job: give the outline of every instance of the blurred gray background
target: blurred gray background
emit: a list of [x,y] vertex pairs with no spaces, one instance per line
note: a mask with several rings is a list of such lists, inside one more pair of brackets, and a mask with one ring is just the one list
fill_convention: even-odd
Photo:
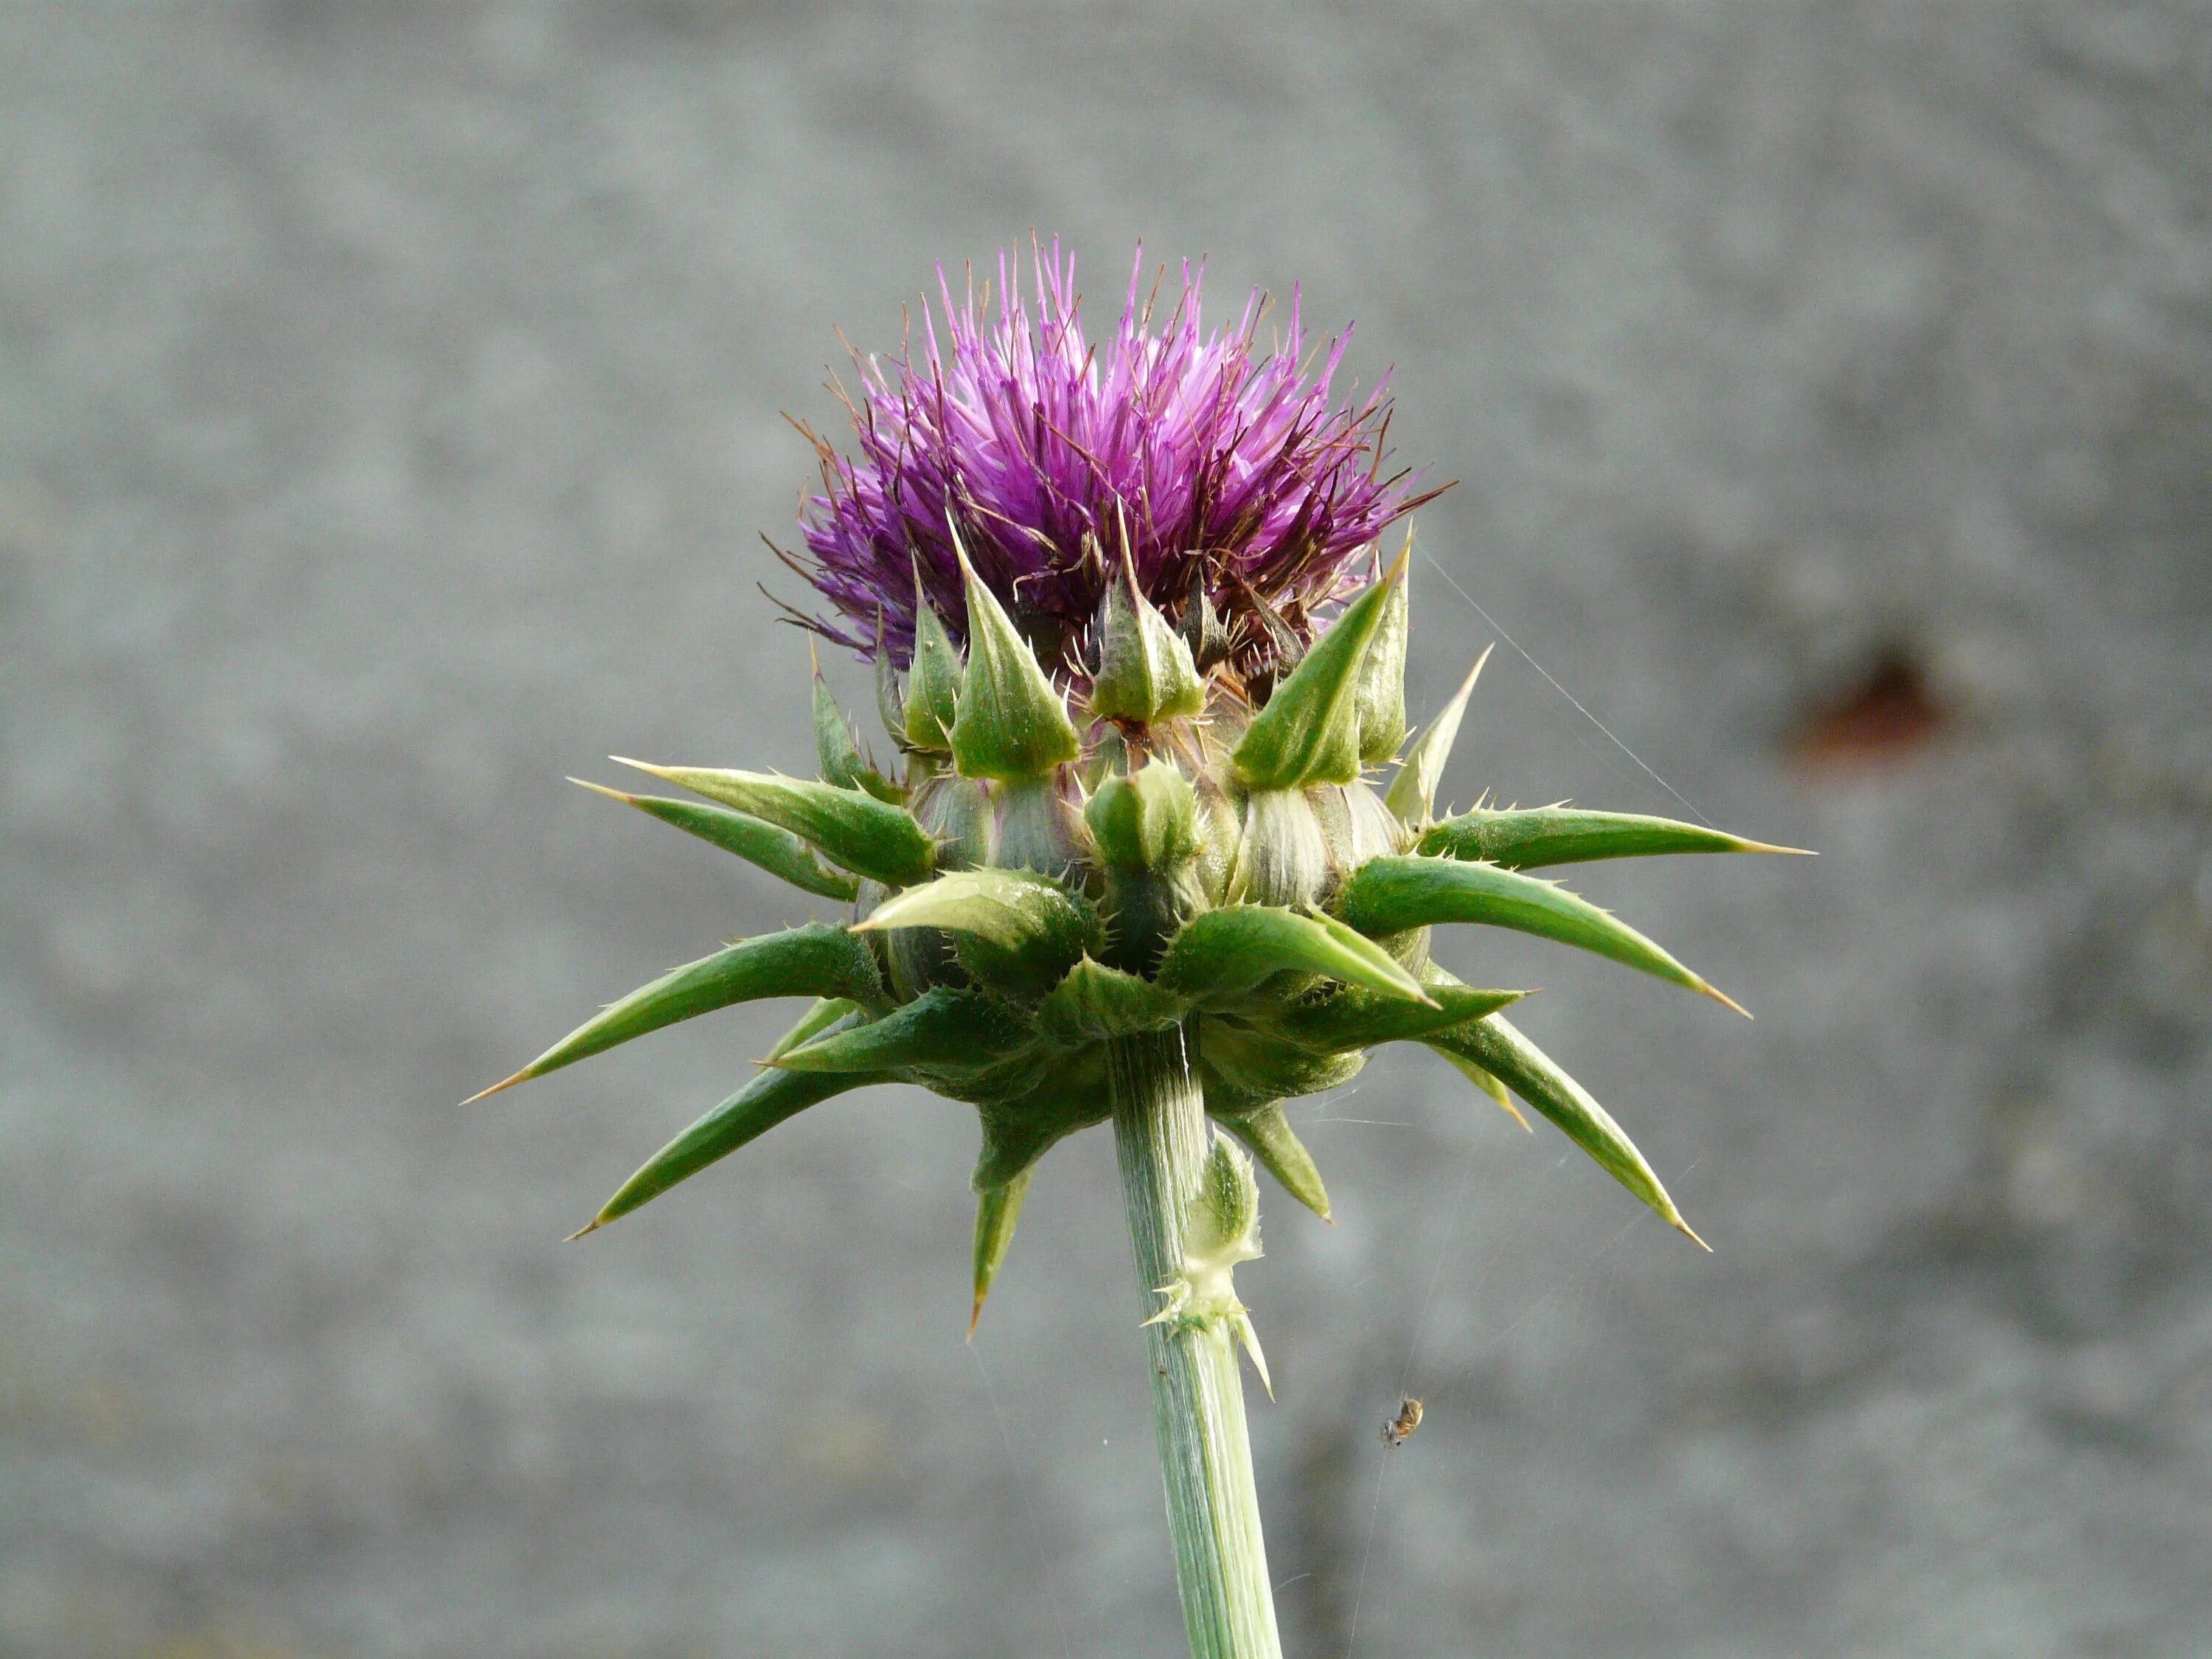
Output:
[[[780,410],[828,423],[835,333],[888,347],[932,270],[1055,232],[1076,249],[1102,326],[1141,236],[1149,260],[1208,253],[1215,313],[1302,280],[1310,320],[1358,323],[1351,373],[1395,372],[1400,453],[1461,486],[1421,514],[1413,701],[1431,708],[1495,632],[1465,592],[1702,814],[1822,858],[1599,866],[1578,882],[1753,1006],[1757,1024],[1570,953],[1469,933],[1446,954],[1478,979],[1548,987],[1525,1021],[1635,1132],[1717,1255],[1669,1235],[1547,1127],[1526,1138],[1427,1057],[1388,1050],[1358,1085],[1298,1111],[1337,1200],[1333,1230],[1270,1189],[1267,1260],[1245,1271],[1279,1393],[1254,1413],[1288,1648],[1296,1656],[2203,1656],[2212,1637],[2212,34],[2201,8],[2097,3],[854,6],[10,3],[0,28],[0,1655],[63,1656],[1110,1656],[1182,1651],[1109,1143],[1090,1134],[1048,1160],[973,1351],[965,1346],[969,1114],[896,1091],[838,1101],[588,1243],[558,1243],[642,1157],[744,1075],[790,1011],[733,1012],[465,1110],[454,1103],[660,968],[801,913],[763,878],[562,783],[608,754],[806,769],[805,645],[755,593],[811,465]],[[1446,793],[1683,810],[1510,647],[1480,686]],[[1386,1462],[1376,1431],[1403,1387],[1429,1401],[1420,1435]]]

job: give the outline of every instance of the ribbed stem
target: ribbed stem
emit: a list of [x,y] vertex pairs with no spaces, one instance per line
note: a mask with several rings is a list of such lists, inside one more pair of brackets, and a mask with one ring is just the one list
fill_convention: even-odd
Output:
[[[1248,1437],[1237,1354],[1229,1336],[1169,1322],[1146,1327],[1157,1434],[1183,1613],[1193,1659],[1280,1659],[1278,1636]],[[1144,1314],[1149,1319],[1162,1305],[1157,1290],[1182,1272],[1185,1209],[1197,1192],[1211,1138],[1200,1089],[1182,1031],[1117,1038],[1109,1048],[1118,1160]]]

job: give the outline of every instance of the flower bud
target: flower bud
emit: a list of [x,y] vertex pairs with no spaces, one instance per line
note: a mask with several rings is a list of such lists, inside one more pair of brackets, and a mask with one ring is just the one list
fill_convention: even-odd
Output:
[[1139,590],[1132,562],[1125,553],[1117,573],[1109,584],[1097,623],[1099,665],[1094,678],[1091,702],[1095,716],[1144,725],[1164,719],[1194,716],[1202,710],[1206,696],[1188,647]]
[[1000,603],[963,559],[968,606],[969,653],[950,735],[957,767],[964,775],[1006,780],[1037,779],[1079,757],[1081,745],[1061,698]]

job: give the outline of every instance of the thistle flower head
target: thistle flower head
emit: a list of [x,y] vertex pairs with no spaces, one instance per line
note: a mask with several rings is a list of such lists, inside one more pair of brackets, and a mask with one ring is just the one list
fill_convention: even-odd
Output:
[[[925,319],[922,349],[862,366],[856,459],[822,445],[824,489],[805,515],[809,576],[835,610],[817,630],[878,656],[878,695],[893,752],[879,770],[817,672],[813,707],[819,780],[714,767],[642,767],[700,800],[603,791],[834,904],[837,918],[738,941],[611,1004],[495,1089],[550,1072],[678,1021],[765,996],[815,998],[753,1079],[658,1152],[605,1205],[586,1231],[629,1212],[813,1103],[879,1082],[916,1083],[978,1109],[975,1306],[1005,1260],[1034,1166],[1058,1140],[1113,1115],[1117,1065],[1168,1032],[1209,1116],[1299,1201],[1328,1216],[1326,1189],[1283,1104],[1348,1081],[1378,1043],[1425,1044],[1502,1104],[1518,1095],[1663,1218],[1689,1231],[1652,1170],[1604,1109],[1503,1017],[1521,993],[1468,986],[1435,961],[1432,933],[1466,923],[1531,933],[1727,1001],[1652,939],[1537,871],[1596,860],[1663,854],[1778,851],[1703,826],[1563,806],[1438,815],[1435,797],[1474,677],[1409,748],[1404,681],[1411,616],[1408,553],[1371,581],[1358,566],[1384,526],[1419,503],[1382,461],[1383,401],[1332,402],[1340,338],[1309,377],[1295,299],[1286,337],[1261,353],[1257,295],[1233,329],[1202,328],[1195,272],[1166,313],[1133,282],[1113,337],[1094,348],[1078,323],[1073,266],[1055,247],[1036,257],[1034,316],[999,269],[999,301],[946,302],[947,348]],[[1166,1317],[1253,1338],[1228,1273],[1256,1253],[1251,1166],[1224,1144],[1183,1219]]]
[[1018,258],[1000,254],[996,281],[957,301],[939,268],[943,327],[925,301],[921,331],[889,358],[854,354],[858,392],[840,392],[852,416],[857,453],[849,457],[805,427],[819,453],[823,489],[801,511],[805,556],[789,559],[828,600],[832,614],[809,622],[828,637],[904,666],[914,649],[917,584],[958,638],[966,633],[960,548],[1046,663],[1069,658],[1080,675],[1083,639],[1124,556],[1145,595],[1173,618],[1201,591],[1227,623],[1233,665],[1268,667],[1289,634],[1310,638],[1315,617],[1353,585],[1355,562],[1389,524],[1419,504],[1412,474],[1387,470],[1383,385],[1358,401],[1334,401],[1332,390],[1352,330],[1310,351],[1295,287],[1285,331],[1263,341],[1267,301],[1255,291],[1234,327],[1203,325],[1200,270],[1182,265],[1181,293],[1168,305],[1158,281],[1146,288],[1141,249],[1112,334],[1094,344],[1080,320],[1074,264],[1054,243],[1032,249],[1031,295],[1022,295]]

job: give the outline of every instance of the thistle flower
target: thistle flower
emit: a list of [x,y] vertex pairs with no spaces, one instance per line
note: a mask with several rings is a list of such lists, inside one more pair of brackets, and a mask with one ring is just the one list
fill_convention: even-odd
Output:
[[912,339],[889,362],[856,354],[855,459],[804,426],[819,454],[823,487],[802,515],[806,560],[791,557],[835,610],[809,623],[829,637],[906,667],[915,644],[916,585],[958,641],[967,634],[961,548],[1048,664],[1090,627],[1109,580],[1100,548],[1123,546],[1145,592],[1183,601],[1197,585],[1227,624],[1229,647],[1246,670],[1268,665],[1288,631],[1303,638],[1315,612],[1342,596],[1353,564],[1392,521],[1419,504],[1407,472],[1383,473],[1389,410],[1381,384],[1359,404],[1332,404],[1331,389],[1352,330],[1328,343],[1317,374],[1310,375],[1300,293],[1294,288],[1286,333],[1267,350],[1260,332],[1268,307],[1255,292],[1234,329],[1203,327],[1200,274],[1184,265],[1181,294],[1161,323],[1159,286],[1145,290],[1140,249],[1114,333],[1094,346],[1080,322],[1073,260],[1033,249],[1033,316],[1018,290],[1018,269],[1001,254],[996,284],[957,305],[941,269],[938,276],[949,350],[926,306],[919,353]]
[[700,799],[605,793],[846,908],[842,917],[735,943],[616,1002],[495,1089],[536,1077],[679,1020],[763,996],[814,999],[754,1078],[644,1164],[582,1231],[611,1224],[811,1105],[872,1083],[911,1082],[975,1107],[981,1125],[972,1285],[975,1314],[1007,1256],[1032,1171],[1059,1139],[1111,1118],[1138,1262],[1182,1588],[1195,1652],[1244,1656],[1276,1651],[1234,1352],[1260,1346],[1231,1273],[1258,1255],[1255,1188],[1239,1146],[1324,1219],[1327,1191],[1282,1103],[1346,1082],[1381,1042],[1425,1044],[1507,1109],[1523,1100],[1671,1225],[1692,1234],[1650,1165],[1602,1107],[1504,1017],[1522,992],[1472,987],[1431,958],[1431,929],[1470,923],[1535,933],[1729,1003],[1643,933],[1534,871],[1586,860],[1656,854],[1783,851],[1695,824],[1565,807],[1436,813],[1437,786],[1481,665],[1408,750],[1404,693],[1409,544],[1379,576],[1376,538],[1417,501],[1407,474],[1384,474],[1382,401],[1331,404],[1342,337],[1309,378],[1297,303],[1280,348],[1256,356],[1257,299],[1232,331],[1203,331],[1194,274],[1164,322],[1134,282],[1111,340],[1087,344],[1058,246],[1036,258],[1035,324],[1000,274],[1000,306],[946,303],[949,350],[926,319],[922,352],[863,364],[852,460],[818,438],[825,489],[804,507],[805,571],[833,613],[810,626],[873,657],[895,764],[876,766],[816,671],[813,707],[820,778],[629,762]]

